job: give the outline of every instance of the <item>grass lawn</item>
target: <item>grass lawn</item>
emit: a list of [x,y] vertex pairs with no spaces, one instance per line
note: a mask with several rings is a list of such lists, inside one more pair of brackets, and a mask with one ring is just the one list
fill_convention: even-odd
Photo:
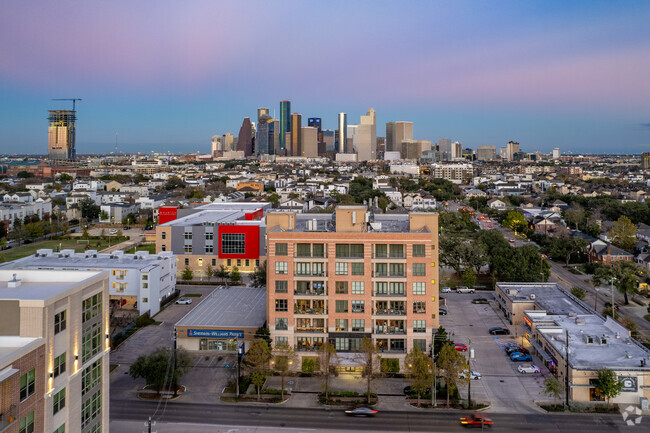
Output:
[[146,245],[141,245],[135,248],[133,248],[127,251],[128,254],[132,254],[136,252],[137,251],[146,251],[150,253],[151,254],[156,254],[156,248],[155,244],[148,244]]
[[[61,250],[66,249],[73,249],[77,252],[84,252],[88,243],[91,249],[101,251],[109,246],[109,240],[90,240],[87,242],[79,238],[55,240],[48,240],[36,242],[18,247],[11,248],[0,253],[0,262],[5,261],[11,261],[34,254],[39,249],[51,249],[56,251],[60,245]],[[122,241],[114,238],[111,241],[111,246]]]

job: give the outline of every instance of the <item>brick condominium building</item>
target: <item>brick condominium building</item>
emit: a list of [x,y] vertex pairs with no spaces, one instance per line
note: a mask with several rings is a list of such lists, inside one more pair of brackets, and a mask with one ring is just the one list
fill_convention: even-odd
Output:
[[432,330],[438,327],[438,215],[433,213],[411,213],[407,215],[375,215],[365,206],[338,206],[334,214],[300,214],[285,212],[267,213],[268,289],[267,316],[274,345],[285,341],[294,347],[301,358],[316,356],[316,351],[326,340],[333,344],[339,354],[339,371],[358,372],[362,363],[357,356],[363,337],[371,338],[383,358],[398,358],[402,368],[405,356],[417,343],[423,351],[429,351],[432,339]]

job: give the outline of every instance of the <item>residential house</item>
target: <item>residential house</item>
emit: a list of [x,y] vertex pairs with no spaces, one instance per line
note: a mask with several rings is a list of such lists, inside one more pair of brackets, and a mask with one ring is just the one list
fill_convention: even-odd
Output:
[[591,243],[587,248],[587,254],[591,263],[602,263],[611,266],[617,261],[624,260],[629,261],[633,261],[634,257],[632,254],[601,240],[598,240]]

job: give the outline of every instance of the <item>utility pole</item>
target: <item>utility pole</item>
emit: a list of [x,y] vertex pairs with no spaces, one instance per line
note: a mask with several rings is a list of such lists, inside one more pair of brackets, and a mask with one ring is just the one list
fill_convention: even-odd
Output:
[[471,409],[471,389],[472,377],[471,362],[472,354],[471,343],[471,339],[469,339],[468,350],[468,375],[467,373],[468,381],[468,409]]
[[569,335],[568,328],[565,332],[566,341],[565,352],[565,395],[566,405],[568,409],[569,403]]
[[153,421],[152,421],[151,417],[149,417],[147,422],[146,420],[144,424],[146,428],[147,426],[147,432],[144,433],[155,433],[157,432],[152,432],[152,426],[155,426],[157,422]]
[[610,277],[611,300],[612,319],[615,319],[615,312],[614,293],[614,288],[613,284],[616,279],[615,277]]
[[177,360],[177,335],[176,328],[174,328],[174,335],[173,340],[174,344],[173,351],[173,363],[172,380],[173,392],[173,396],[176,397],[178,396],[177,389],[178,391],[178,386],[176,382]]

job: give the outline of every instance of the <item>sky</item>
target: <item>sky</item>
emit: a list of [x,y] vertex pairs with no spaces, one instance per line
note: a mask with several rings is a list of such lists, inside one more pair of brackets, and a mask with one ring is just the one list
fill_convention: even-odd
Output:
[[337,112],[347,112],[349,124],[356,124],[371,106],[377,111],[377,136],[385,136],[385,122],[405,120],[414,122],[414,138],[426,140],[449,138],[473,149],[480,145],[504,146],[511,139],[519,142],[523,151],[549,151],[555,147],[576,153],[639,153],[650,148],[650,1],[396,1],[317,1],[119,0],[34,0],[27,2],[0,0],[0,154],[24,153],[45,154],[47,149],[47,109],[71,109],[71,103],[52,98],[83,98],[77,105],[77,154],[112,152],[117,142],[120,152],[209,152],[212,134],[237,133],[245,116],[255,120],[257,107],[267,107],[279,118],[279,100],[288,99],[303,118],[321,117],[325,128],[336,129]]

